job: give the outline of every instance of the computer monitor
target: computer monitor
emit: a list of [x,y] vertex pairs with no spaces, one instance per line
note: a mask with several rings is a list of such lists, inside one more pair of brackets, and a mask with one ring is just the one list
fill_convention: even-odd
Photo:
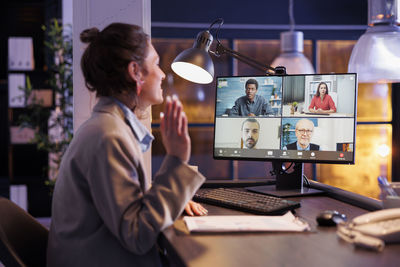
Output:
[[[354,153],[355,147],[357,83],[357,77],[355,73],[338,74],[287,75],[281,76],[231,76],[217,77],[216,86],[215,121],[213,159],[272,161],[277,176],[276,187],[266,187],[259,190],[279,196],[292,196],[313,191],[303,188],[303,163],[354,164],[355,157]],[[295,166],[293,173],[286,173],[281,167],[283,162],[294,162]]]

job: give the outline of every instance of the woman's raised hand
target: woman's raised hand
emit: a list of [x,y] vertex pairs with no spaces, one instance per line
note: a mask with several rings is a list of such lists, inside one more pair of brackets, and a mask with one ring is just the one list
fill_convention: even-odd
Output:
[[190,138],[188,132],[188,123],[186,115],[183,110],[182,104],[176,96],[177,95],[173,95],[173,97],[167,96],[165,106],[164,113],[160,113],[161,121],[161,130],[162,140],[167,153],[167,154],[175,156],[181,159],[185,164],[189,161],[191,150],[191,144]]

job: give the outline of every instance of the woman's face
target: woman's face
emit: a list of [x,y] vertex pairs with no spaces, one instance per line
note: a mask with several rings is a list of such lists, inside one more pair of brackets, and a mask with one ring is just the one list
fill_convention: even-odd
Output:
[[156,51],[150,42],[149,43],[148,52],[143,65],[144,70],[142,70],[143,78],[142,88],[141,92],[139,96],[139,105],[144,108],[146,108],[151,105],[163,103],[163,94],[161,86],[162,81],[165,77],[164,72],[160,69],[159,64],[159,57]]
[[319,88],[319,91],[320,95],[325,95],[326,93],[327,88],[325,84],[321,84]]

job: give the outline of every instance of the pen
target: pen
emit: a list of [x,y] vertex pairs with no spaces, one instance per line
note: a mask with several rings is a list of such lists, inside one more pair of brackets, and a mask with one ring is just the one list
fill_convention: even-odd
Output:
[[390,196],[398,196],[398,194],[391,188],[390,184],[387,179],[387,178],[383,176],[379,176],[378,178],[378,182],[381,186],[381,188],[387,192]]

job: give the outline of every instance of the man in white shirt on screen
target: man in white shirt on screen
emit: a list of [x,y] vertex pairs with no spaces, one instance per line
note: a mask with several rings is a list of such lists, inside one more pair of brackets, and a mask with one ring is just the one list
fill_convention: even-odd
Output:
[[241,148],[248,149],[256,149],[256,145],[258,141],[259,135],[260,126],[258,121],[253,118],[249,118],[243,121],[241,129],[242,133],[242,137],[241,144],[242,142]]

